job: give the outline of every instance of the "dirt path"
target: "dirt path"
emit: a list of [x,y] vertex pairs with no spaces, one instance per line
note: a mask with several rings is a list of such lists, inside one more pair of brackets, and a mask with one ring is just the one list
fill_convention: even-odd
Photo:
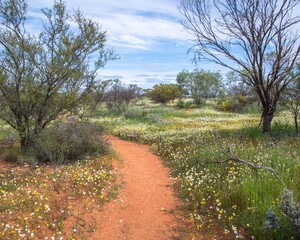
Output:
[[116,200],[112,201],[106,205],[100,217],[101,222],[97,227],[97,231],[93,234],[92,239],[119,240],[156,240],[173,239],[178,237],[179,229],[183,227],[174,212],[179,201],[174,194],[172,184],[172,180],[169,176],[168,169],[163,166],[161,160],[150,152],[147,146],[121,140],[115,137],[109,137],[109,141],[111,142],[113,147],[118,153],[122,161],[118,167],[123,179],[124,184]]

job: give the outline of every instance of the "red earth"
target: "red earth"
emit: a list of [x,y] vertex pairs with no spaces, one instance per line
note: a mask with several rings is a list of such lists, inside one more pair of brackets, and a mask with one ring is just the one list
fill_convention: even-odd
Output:
[[169,171],[162,163],[161,159],[149,151],[149,146],[134,143],[121,140],[115,137],[109,136],[108,139],[119,156],[121,161],[115,164],[123,182],[122,187],[116,199],[105,205],[103,211],[99,213],[99,220],[97,230],[91,235],[91,239],[120,240],[153,240],[176,239],[182,239],[185,227],[184,223],[177,210],[180,203],[179,199],[175,195],[173,186],[174,180],[169,176]]

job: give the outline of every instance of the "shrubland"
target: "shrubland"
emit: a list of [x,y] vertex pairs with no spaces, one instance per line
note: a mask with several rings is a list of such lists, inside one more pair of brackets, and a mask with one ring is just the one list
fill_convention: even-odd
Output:
[[79,239],[87,239],[88,235],[97,229],[97,220],[94,216],[96,212],[101,210],[103,204],[114,196],[118,187],[115,183],[115,174],[111,165],[113,156],[109,149],[109,144],[103,139],[103,129],[98,125],[85,121],[80,121],[75,117],[53,122],[35,140],[35,147],[25,153],[21,151],[18,141],[18,134],[5,124],[1,123],[0,147],[1,151],[0,162],[1,166],[0,173],[0,239]]
[[[93,119],[106,125],[107,131],[124,139],[150,144],[154,152],[163,158],[165,164],[171,167],[173,176],[177,179],[178,192],[186,204],[190,218],[200,230],[206,232],[208,236],[218,230],[225,239],[241,238],[239,239],[297,239],[297,229],[295,222],[299,220],[294,214],[294,220],[286,213],[293,210],[295,214],[299,213],[300,159],[299,136],[295,135],[293,125],[293,117],[286,112],[278,112],[273,123],[271,134],[265,135],[258,127],[260,120],[259,110],[242,113],[219,111],[215,100],[209,100],[197,108],[191,109],[175,109],[176,103],[171,106],[161,106],[142,99],[140,103],[133,105],[122,115],[112,115],[102,109],[100,118]],[[224,154],[228,148],[238,157],[258,166],[266,166],[276,170],[282,181],[278,180],[272,172],[261,169],[255,169],[247,165],[231,160],[219,164],[214,160],[224,158]],[[284,192],[285,187],[295,194],[292,198]],[[273,218],[277,224],[270,226],[270,222]],[[290,205],[284,204],[286,199],[290,199]],[[283,211],[287,205],[289,210]]]

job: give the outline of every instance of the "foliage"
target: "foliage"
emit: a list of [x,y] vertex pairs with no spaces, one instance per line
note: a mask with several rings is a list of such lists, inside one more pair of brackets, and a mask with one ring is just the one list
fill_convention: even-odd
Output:
[[26,16],[27,10],[27,0],[2,0],[0,4],[0,23],[1,27],[0,40],[0,47],[1,51],[0,58],[0,117],[18,132],[23,150],[33,144],[33,139],[50,123],[60,115],[72,109],[78,104],[90,93],[96,82],[96,73],[107,61],[115,58],[114,52],[105,49],[106,35],[98,23],[83,16],[79,10],[70,15],[66,12],[65,3],[61,0],[55,1],[52,9],[47,8],[42,10],[43,14],[40,34],[31,34],[27,32],[26,25],[29,18]]
[[194,100],[196,104],[200,104],[204,99],[211,98],[215,97],[220,95],[222,91],[221,76],[219,72],[214,72],[202,70],[195,69],[193,72],[185,71],[180,72],[177,76],[177,83],[184,92],[191,96]]
[[300,64],[298,64],[296,69],[295,70],[292,74],[293,77],[291,82],[284,93],[283,96],[282,102],[286,109],[293,114],[295,127],[296,134],[300,133],[299,132],[298,122],[298,118],[300,111]]
[[108,85],[107,83],[108,89],[104,92],[103,97],[103,101],[107,104],[108,108],[122,112],[122,109],[126,109],[132,100],[137,98],[140,97],[141,93],[141,88],[140,88],[135,85],[130,85],[126,87],[120,80],[116,79],[117,80],[108,80]]
[[282,93],[290,82],[291,78],[290,74],[300,54],[300,49],[298,41],[299,33],[295,32],[295,27],[300,21],[300,15],[293,15],[293,11],[298,5],[300,0],[288,0],[284,1],[274,0],[265,1],[249,0],[245,1],[241,0],[217,0],[212,2],[209,0],[182,0],[180,10],[184,18],[183,25],[188,32],[194,36],[194,59],[196,62],[203,61],[210,61],[227,68],[243,76],[243,81],[253,89],[259,98],[262,108],[262,127],[264,133],[269,133],[271,129],[271,125],[278,102]]
[[300,202],[296,203],[293,196],[293,192],[287,189],[286,189],[284,190],[283,190],[281,195],[279,205],[281,212],[279,212],[280,215],[284,215],[280,218],[276,216],[279,215],[275,213],[273,209],[269,209],[266,216],[265,227],[270,231],[275,231],[279,229],[285,229],[285,224],[281,219],[285,220],[292,225],[292,226],[294,230],[296,239],[300,238]]
[[0,121],[0,141],[2,146],[9,147],[13,145],[14,143],[18,141],[18,133],[17,135],[16,131],[6,124],[4,122]]
[[37,162],[43,162],[50,161],[52,164],[59,165],[69,162],[73,162],[83,158],[84,157],[94,155],[102,155],[107,153],[107,149],[108,145],[101,137],[101,129],[97,129],[95,125],[91,123],[87,122],[80,122],[74,119],[72,119],[67,122],[56,122],[44,130],[35,141],[35,151],[37,155]]
[[[214,157],[220,154],[219,144],[232,146],[233,150],[243,159],[247,159],[257,165],[271,166],[278,172],[287,185],[295,194],[295,201],[299,201],[299,185],[300,181],[299,174],[300,166],[299,137],[295,137],[292,133],[292,126],[286,122],[288,120],[286,115],[277,116],[271,135],[265,135],[256,127],[260,120],[259,114],[242,114],[216,111],[212,104],[192,111],[174,109],[170,107],[158,107],[153,105],[140,106],[141,110],[147,109],[149,115],[154,114],[169,124],[164,124],[160,122],[128,119],[120,119],[117,123],[112,119],[113,127],[109,131],[122,138],[151,144],[153,150],[164,159],[165,163],[171,167],[173,171],[172,175],[177,179],[180,194],[186,203],[191,217],[200,230],[209,233],[218,231],[219,237],[223,239],[243,238],[266,239],[292,239],[295,235],[295,230],[284,215],[280,214],[280,197],[283,185],[270,172],[257,171],[236,162],[228,162],[222,165],[213,163]],[[265,226],[266,214],[271,207],[277,215],[281,227],[275,230],[267,230]],[[106,124],[109,125],[108,118]],[[223,233],[219,231],[223,228]]]
[[147,114],[146,117],[146,118],[150,123],[163,124],[167,123],[168,122],[164,119],[158,114],[154,113],[149,113],[151,114]]
[[146,115],[145,111],[143,111],[140,109],[135,108],[131,108],[129,109],[124,113],[124,117],[127,119],[138,119]]
[[281,209],[285,215],[285,216],[295,229],[296,235],[297,239],[298,238],[300,237],[300,202],[295,202],[293,195],[293,192],[289,191],[290,190],[286,190],[282,193],[281,197],[281,201],[280,205]]
[[177,74],[176,81],[180,90],[182,94],[182,95],[187,96],[189,95],[189,91],[188,84],[190,80],[189,78],[190,76],[190,72],[187,70],[183,70]]
[[247,105],[251,104],[250,103],[247,97],[243,95],[239,94],[228,97],[219,99],[218,104],[218,109],[222,111],[243,112]]
[[226,74],[226,90],[227,94],[226,95],[230,97],[233,96],[239,95],[240,96],[245,96],[248,100],[249,103],[258,103],[258,106],[260,102],[258,97],[256,93],[251,85],[247,84],[246,78],[245,76],[233,71],[231,71]]
[[14,149],[12,150],[7,152],[4,156],[4,160],[9,163],[17,163],[21,162],[20,159],[20,153]]
[[170,101],[173,101],[181,95],[180,91],[177,85],[173,84],[158,84],[160,85],[156,85],[149,91],[148,95],[154,102],[159,103],[165,104]]
[[177,105],[176,103],[177,108],[182,109],[190,109],[198,107],[196,106],[198,105],[194,104],[194,101],[185,101],[184,99],[180,99],[177,103]]
[[95,225],[92,220],[96,221],[89,213],[93,211],[98,211],[104,202],[109,200],[115,188],[113,180],[114,176],[111,165],[111,157],[104,157],[79,161],[71,165],[66,165],[54,168],[44,165],[40,165],[33,169],[25,167],[10,167],[0,169],[0,233],[1,239],[85,239],[89,238],[88,232],[95,231]]

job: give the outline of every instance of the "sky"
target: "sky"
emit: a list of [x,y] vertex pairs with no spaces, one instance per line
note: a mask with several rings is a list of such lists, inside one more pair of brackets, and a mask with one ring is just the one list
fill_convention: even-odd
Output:
[[[161,83],[175,83],[177,74],[183,70],[187,70],[191,71],[196,68],[214,71],[220,71],[224,77],[229,70],[213,63],[201,63],[197,66],[191,61],[193,57],[192,53],[188,55],[188,50],[194,45],[191,40],[195,37],[188,34],[180,23],[183,19],[178,9],[181,0],[65,0],[68,11],[80,9],[85,16],[93,19],[102,25],[103,30],[107,32],[107,38],[106,47],[114,49],[116,53],[120,56],[120,60],[110,61],[98,73],[99,77],[104,80],[111,79],[118,79],[127,84],[136,84],[140,87],[145,88],[151,88],[153,85]],[[28,0],[29,9],[28,14],[31,20],[30,31],[37,31],[41,24],[39,19],[44,17],[40,9],[53,6],[54,0]],[[300,3],[294,12],[298,17],[300,9]],[[299,24],[297,30],[300,31]]]
[[[151,88],[153,85],[161,83],[175,83],[177,74],[183,70],[192,70],[197,67],[203,69],[215,71],[222,70],[219,66],[211,63],[201,64],[201,66],[196,66],[191,60],[193,56],[186,54],[193,43],[189,40],[193,37],[185,32],[180,22],[182,18],[178,8],[180,4],[180,0],[65,0],[68,11],[80,9],[85,16],[99,22],[107,33],[107,48],[113,48],[121,59],[108,62],[104,68],[100,70],[98,74],[100,78],[104,80],[111,79],[118,79],[127,84],[136,84],[140,87],[145,88]],[[42,16],[40,10],[45,7],[51,7],[54,2],[50,0],[28,0],[29,8],[28,12],[29,16],[36,19]]]

